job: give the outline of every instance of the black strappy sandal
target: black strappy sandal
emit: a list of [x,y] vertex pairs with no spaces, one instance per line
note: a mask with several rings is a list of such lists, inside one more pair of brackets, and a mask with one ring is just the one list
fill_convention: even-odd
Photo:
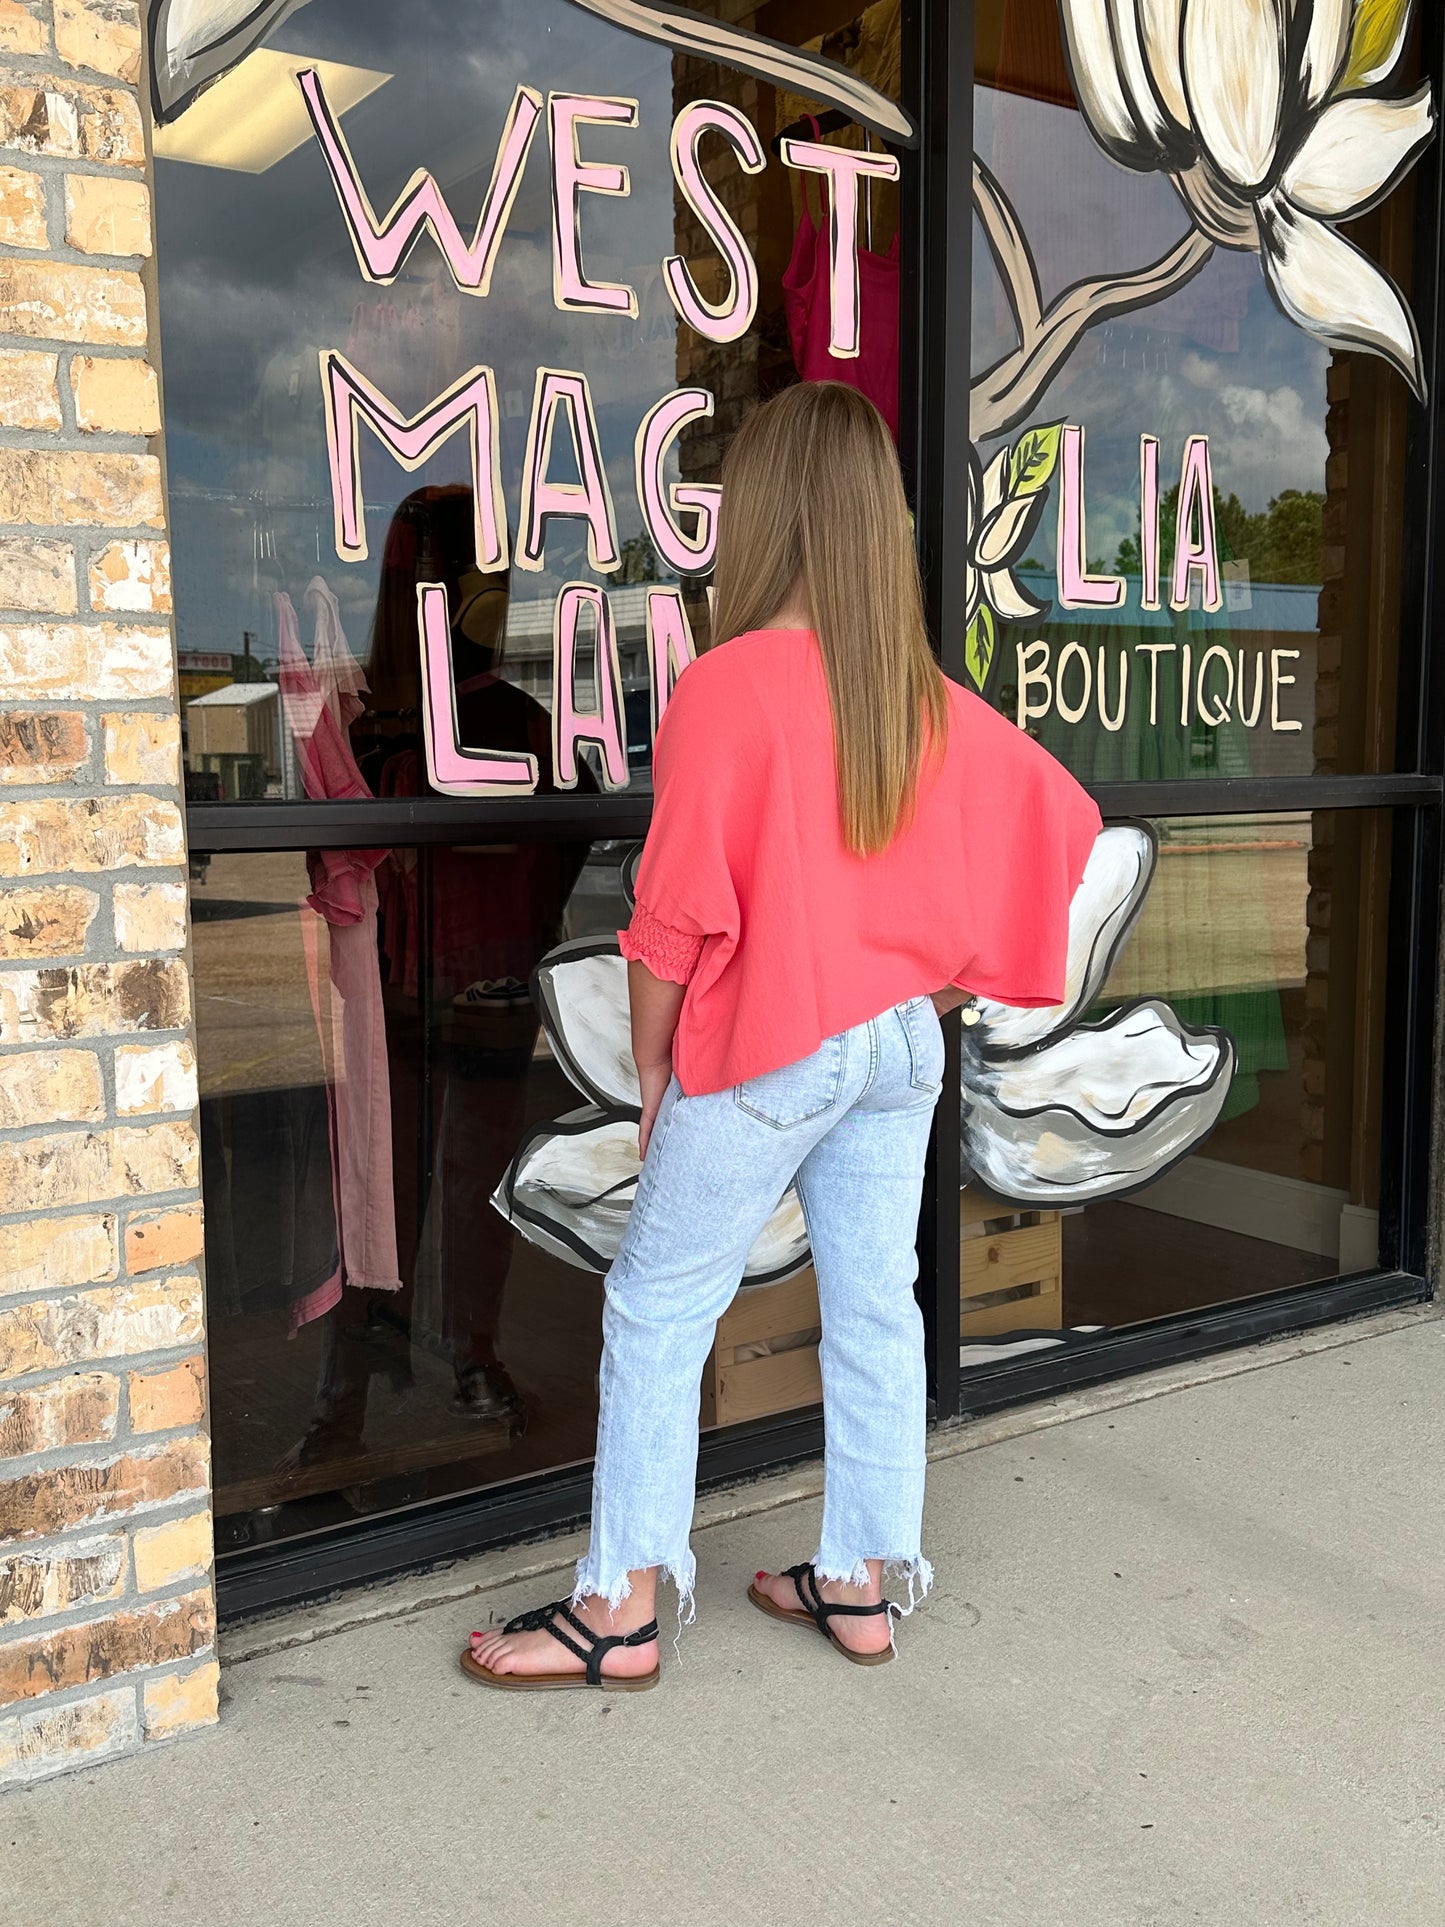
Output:
[[[501,1690],[534,1691],[597,1687],[605,1691],[634,1692],[649,1690],[659,1682],[660,1665],[645,1675],[622,1677],[602,1674],[602,1660],[613,1648],[642,1646],[659,1637],[656,1619],[629,1635],[598,1636],[571,1609],[570,1601],[560,1600],[522,1613],[504,1624],[503,1633],[545,1631],[585,1663],[586,1673],[498,1674],[478,1660],[469,1648],[460,1655],[462,1670],[481,1683]],[[559,1616],[586,1642],[585,1646],[556,1622]]]
[[885,1663],[895,1657],[892,1645],[873,1654],[853,1651],[838,1638],[828,1622],[836,1616],[874,1616],[891,1611],[890,1602],[885,1600],[873,1605],[831,1604],[823,1600],[813,1565],[806,1562],[787,1569],[777,1576],[792,1579],[800,1604],[799,1609],[781,1607],[760,1591],[755,1582],[748,1587],[748,1599],[761,1611],[784,1622],[815,1629],[826,1637],[834,1648],[853,1664],[869,1666]]

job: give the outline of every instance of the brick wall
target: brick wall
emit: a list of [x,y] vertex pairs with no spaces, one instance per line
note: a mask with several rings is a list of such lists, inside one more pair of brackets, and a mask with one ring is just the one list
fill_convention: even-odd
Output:
[[187,959],[187,893],[156,372],[146,354],[154,307],[145,276],[152,243],[138,8],[131,0],[0,0],[0,1785],[44,1776],[211,1722],[216,1705],[194,1054]]

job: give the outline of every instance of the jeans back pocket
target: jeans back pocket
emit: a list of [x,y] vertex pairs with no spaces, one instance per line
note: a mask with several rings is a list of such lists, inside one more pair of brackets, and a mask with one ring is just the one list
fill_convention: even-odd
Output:
[[843,1070],[843,1039],[837,1036],[826,1040],[817,1051],[794,1063],[737,1084],[733,1090],[734,1101],[742,1111],[775,1128],[784,1129],[809,1121],[827,1111],[836,1101],[841,1086]]
[[936,1095],[941,1091],[945,1053],[941,1024],[931,998],[924,996],[899,1006],[898,1014],[907,1042],[910,1061],[910,1081],[913,1088]]

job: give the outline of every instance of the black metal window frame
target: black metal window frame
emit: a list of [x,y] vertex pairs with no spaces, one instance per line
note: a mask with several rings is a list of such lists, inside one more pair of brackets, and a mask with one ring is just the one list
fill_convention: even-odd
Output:
[[[1104,816],[1222,815],[1311,810],[1389,810],[1392,821],[1380,1242],[1385,1261],[1378,1269],[1102,1333],[1092,1342],[960,1374],[958,1356],[960,1099],[958,1018],[946,1020],[947,1062],[920,1223],[920,1299],[925,1313],[932,1412],[942,1423],[1285,1332],[1427,1297],[1440,900],[1442,779],[1445,757],[1445,648],[1437,588],[1445,525],[1439,468],[1445,410],[1440,216],[1445,207],[1445,139],[1418,172],[1413,301],[1431,374],[1429,410],[1414,410],[1406,464],[1422,480],[1406,554],[1401,616],[1398,774],[1110,783],[1090,786]],[[966,526],[969,385],[968,344],[972,262],[973,0],[921,0],[904,11],[905,102],[919,117],[920,147],[904,166],[905,232],[901,377],[906,399],[899,446],[913,489],[929,619],[947,672],[962,676],[963,552],[953,533]],[[216,1574],[222,1615],[231,1619],[578,1524],[588,1513],[591,1467],[586,1462],[417,1506],[368,1522],[219,1555]],[[642,838],[650,821],[651,799],[623,794],[514,800],[386,799],[371,803],[192,804],[187,811],[190,847],[210,854],[486,840]],[[818,1455],[823,1443],[821,1414],[804,1410],[703,1436],[699,1483],[711,1486]],[[1426,9],[1424,68],[1440,82],[1445,15]]]

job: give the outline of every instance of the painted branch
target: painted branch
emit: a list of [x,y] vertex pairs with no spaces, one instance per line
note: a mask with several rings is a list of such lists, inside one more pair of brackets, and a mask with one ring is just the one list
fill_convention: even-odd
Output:
[[[1085,331],[1114,316],[1151,306],[1186,285],[1210,258],[1215,244],[1193,229],[1159,260],[1133,273],[1080,283],[1065,292],[1044,312],[1036,330],[1025,331],[1021,324],[1019,347],[977,378],[971,386],[971,434],[975,441],[1004,434],[1020,423],[1035,407],[1052,378]],[[1017,286],[1000,262],[1017,313]]]
[[973,161],[973,201],[982,229],[1007,292],[1022,342],[1034,338],[1042,324],[1042,296],[1032,253],[1018,217],[998,181],[975,155]]

